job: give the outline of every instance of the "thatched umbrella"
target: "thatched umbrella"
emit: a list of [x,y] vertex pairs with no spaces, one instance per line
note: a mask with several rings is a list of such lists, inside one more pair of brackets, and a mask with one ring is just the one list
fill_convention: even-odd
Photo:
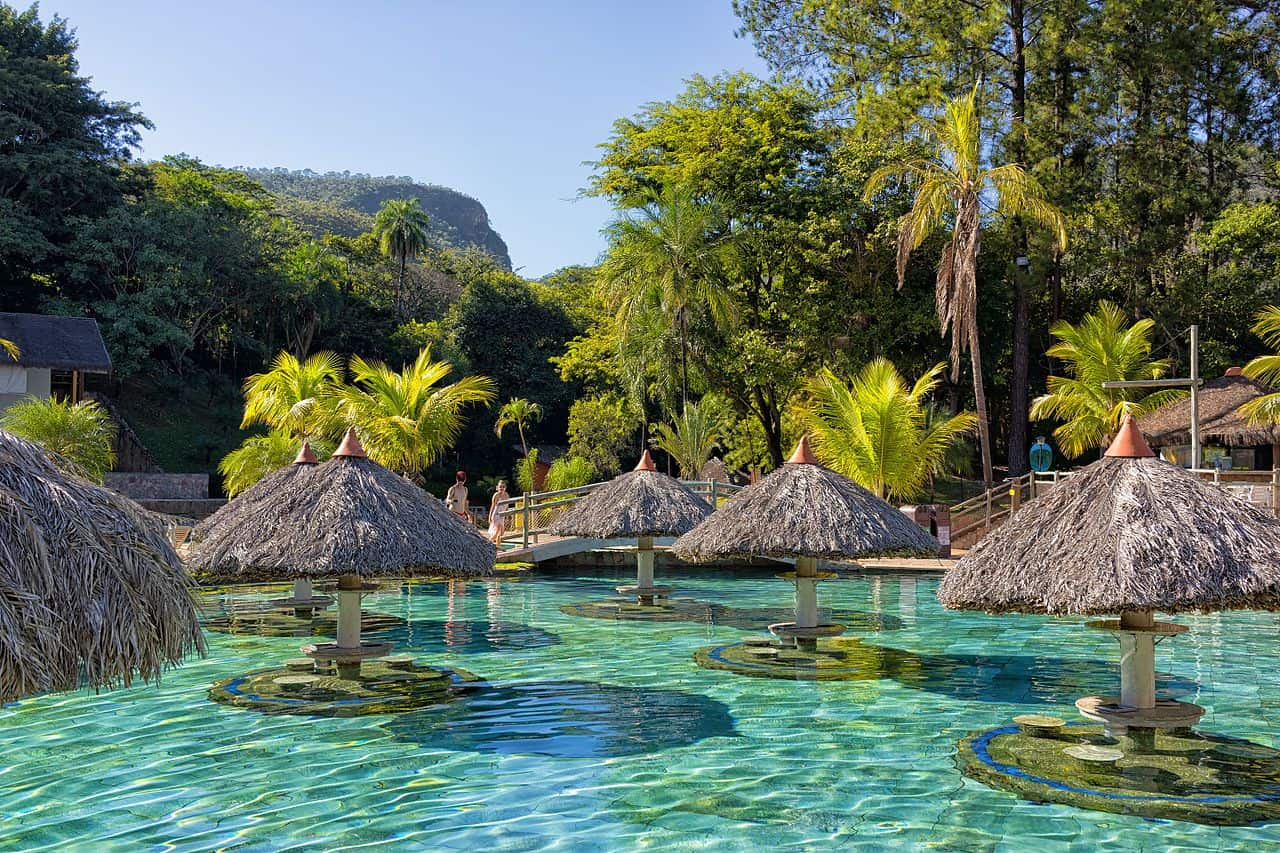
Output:
[[303,648],[318,660],[334,660],[346,671],[358,671],[359,660],[389,653],[390,643],[361,643],[359,598],[362,590],[361,576],[399,576],[421,570],[463,577],[485,574],[493,568],[496,548],[472,526],[447,511],[442,503],[407,480],[367,458],[354,429],[350,429],[331,459],[304,476],[295,476],[255,511],[256,527],[249,518],[244,529],[217,531],[198,545],[188,564],[199,579],[216,582],[290,581],[297,577],[338,579],[338,642]]
[[130,684],[135,676],[149,681],[193,651],[203,652],[203,642],[188,579],[160,523],[130,500],[84,479],[68,465],[65,471],[37,446],[0,430],[0,701],[7,702],[35,693],[76,688],[82,681],[96,688]]
[[1280,520],[1154,455],[1131,415],[1102,459],[1086,467],[1022,509],[973,548],[947,573],[937,595],[946,608],[1058,614],[1120,614],[1120,620],[1090,624],[1118,632],[1121,648],[1121,695],[1117,697],[1088,697],[1076,703],[1083,713],[1116,727],[1165,728],[1193,724],[1203,711],[1194,705],[1155,700],[1154,638],[1182,631],[1184,627],[1154,622],[1153,612],[1207,611],[1240,608],[1280,610]]
[[670,595],[671,587],[654,585],[654,563],[653,538],[685,534],[713,512],[713,508],[676,479],[657,471],[649,451],[645,450],[636,468],[598,487],[577,501],[571,509],[551,526],[550,533],[560,536],[579,536],[604,539],[637,539],[637,581],[635,585],[618,587],[621,594],[635,594],[641,604],[651,605],[655,597]]
[[787,463],[755,484],[740,491],[717,512],[675,542],[673,552],[681,558],[697,562],[754,556],[795,560],[796,622],[769,626],[779,636],[794,637],[801,646],[812,647],[818,637],[842,634],[843,626],[817,623],[816,581],[835,576],[816,572],[818,559],[848,560],[872,556],[937,556],[938,541],[900,511],[851,480],[818,463],[809,448],[807,439],[802,438]]
[[[309,443],[304,441],[293,463],[271,472],[198,524],[193,532],[193,541],[198,542],[221,535],[235,535],[238,530],[249,531],[248,535],[259,537],[263,535],[263,504],[269,505],[276,500],[278,491],[284,488],[297,477],[307,474],[317,466],[319,461]],[[332,604],[332,597],[314,595],[311,577],[295,577],[292,597],[272,600],[270,604],[276,607],[291,607],[298,611],[299,616],[310,616],[309,611],[318,608],[322,609]]]

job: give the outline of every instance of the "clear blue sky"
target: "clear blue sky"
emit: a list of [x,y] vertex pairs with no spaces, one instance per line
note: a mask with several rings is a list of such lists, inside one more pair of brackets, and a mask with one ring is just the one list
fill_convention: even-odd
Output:
[[689,76],[742,69],[765,73],[749,42],[732,35],[737,22],[728,0],[585,0],[425,2],[243,2],[192,3],[169,0],[43,0],[42,17],[60,13],[79,31],[81,70],[112,98],[138,102],[157,128],[144,136],[142,156],[151,159],[182,152],[225,166],[278,166],[401,175],[452,187],[479,199],[509,246],[514,265],[533,278],[570,263],[592,263],[603,247],[599,232],[611,213],[603,201],[575,199],[590,171],[587,166],[616,118],[632,114],[647,101],[671,99]]

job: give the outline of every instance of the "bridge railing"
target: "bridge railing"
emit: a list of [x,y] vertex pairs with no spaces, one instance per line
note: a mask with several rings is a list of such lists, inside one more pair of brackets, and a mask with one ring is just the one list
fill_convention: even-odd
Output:
[[[604,483],[593,483],[573,488],[525,494],[509,498],[500,505],[499,510],[505,514],[506,528],[502,541],[506,543],[517,543],[524,549],[537,542],[539,536],[547,533],[551,525],[583,497]],[[728,483],[712,480],[708,481],[682,481],[685,486],[715,506],[738,491],[741,487]]]

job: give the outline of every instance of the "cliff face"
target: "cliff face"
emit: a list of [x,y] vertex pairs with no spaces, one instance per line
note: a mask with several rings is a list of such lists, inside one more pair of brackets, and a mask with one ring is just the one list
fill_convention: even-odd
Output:
[[459,249],[477,247],[487,252],[506,268],[512,268],[508,248],[500,235],[492,228],[485,207],[477,200],[447,187],[418,183],[407,177],[377,177],[345,172],[316,173],[310,170],[263,169],[252,168],[241,170],[280,198],[282,212],[308,227],[353,236],[369,228],[383,200],[416,197],[430,217],[432,236],[444,245]]

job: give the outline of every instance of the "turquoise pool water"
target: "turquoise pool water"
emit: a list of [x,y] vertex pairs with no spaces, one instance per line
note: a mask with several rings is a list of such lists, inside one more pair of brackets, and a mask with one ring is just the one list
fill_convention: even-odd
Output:
[[[948,613],[935,602],[933,578],[903,575],[850,577],[821,585],[823,606],[884,616],[863,622],[865,643],[911,653],[912,664],[864,681],[814,683],[748,678],[695,666],[694,649],[759,633],[709,624],[612,622],[565,615],[559,605],[610,596],[617,577],[605,571],[513,581],[395,585],[366,599],[366,609],[402,616],[409,624],[390,632],[402,651],[481,675],[489,685],[443,709],[348,719],[271,716],[214,704],[204,697],[209,683],[294,656],[300,640],[208,634],[211,656],[170,673],[159,687],[38,697],[0,710],[0,850],[234,850],[323,849],[542,850],[930,849],[1011,851],[1073,849],[1261,849],[1280,840],[1280,827],[1220,828],[1027,803],[963,778],[953,763],[957,738],[1031,710],[1075,718],[1071,703],[1079,695],[1116,688],[1113,640],[1072,620]],[[1157,665],[1169,689],[1209,709],[1201,728],[1280,747],[1280,649],[1276,616],[1251,612],[1180,618],[1192,631],[1159,647]],[[786,605],[792,587],[768,574],[663,575],[679,594],[743,608]]]

